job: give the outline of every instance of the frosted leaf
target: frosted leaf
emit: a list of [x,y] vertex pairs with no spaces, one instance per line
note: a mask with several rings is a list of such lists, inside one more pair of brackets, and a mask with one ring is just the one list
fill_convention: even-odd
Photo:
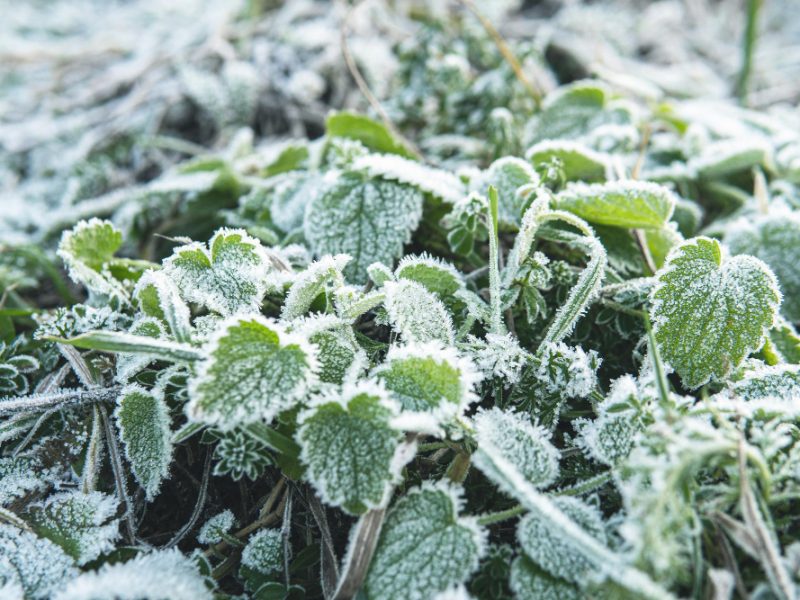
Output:
[[306,313],[310,308],[315,298],[325,291],[329,284],[335,287],[344,285],[342,271],[350,260],[349,256],[340,254],[335,256],[326,256],[317,261],[313,262],[301,273],[295,279],[286,297],[281,315],[282,319],[288,321],[296,318]]
[[[120,353],[117,358],[115,379],[120,382],[126,382],[153,361],[155,357],[144,354],[130,354]],[[161,321],[153,317],[140,317],[131,327],[130,332],[132,335],[148,337],[155,339],[162,339],[166,337],[164,327]]]
[[117,510],[117,499],[96,491],[85,494],[77,491],[57,494],[50,497],[42,504],[35,506],[31,512],[31,525],[38,535],[51,541],[59,546],[80,565],[84,565],[101,555],[114,549],[114,542],[118,537],[119,519],[113,518]]
[[655,265],[657,269],[662,268],[670,251],[676,246],[684,241],[684,237],[679,233],[674,223],[668,223],[660,229],[647,229],[643,231],[645,242]]
[[471,336],[471,355],[476,365],[486,378],[498,378],[504,381],[506,388],[518,382],[526,365],[533,356],[521,347],[515,337],[511,334],[500,335],[491,333],[486,335],[485,340],[480,340]]
[[44,490],[47,486],[50,473],[44,467],[38,457],[22,455],[16,456],[0,457],[0,506],[6,505],[30,492]]
[[214,449],[214,457],[217,461],[213,471],[214,476],[228,476],[236,482],[246,477],[254,482],[264,471],[265,467],[272,463],[271,457],[261,440],[241,430],[224,433]]
[[635,408],[639,403],[636,381],[630,376],[623,376],[613,382],[608,396],[596,407],[597,417],[594,421],[574,420],[580,436],[578,442],[592,458],[605,465],[614,467],[627,457],[631,450],[636,433],[642,429],[642,422]]
[[516,468],[523,477],[536,488],[543,488],[552,484],[558,478],[560,454],[550,440],[551,434],[542,427],[532,425],[528,417],[520,413],[493,408],[488,410],[480,410],[474,418],[475,436],[478,443],[478,450],[474,457],[475,465],[483,471],[486,476],[502,485],[502,480],[493,469],[491,461],[482,460],[480,456],[484,452],[498,453]]
[[651,317],[655,338],[661,349],[663,359],[675,369],[688,389],[697,388],[712,379],[722,379],[748,355],[760,347],[776,316],[781,299],[775,277],[763,262],[751,256],[726,257],[718,241],[699,236],[683,243],[670,253],[666,265],[657,275],[658,282],[652,293]]
[[628,228],[661,228],[667,223],[672,215],[676,202],[676,197],[669,189],[654,183],[637,181],[618,181],[600,184],[589,184],[577,183],[571,184],[555,197],[554,208],[568,211],[591,223]]
[[157,494],[161,483],[168,475],[168,468],[172,460],[171,421],[168,408],[160,390],[156,389],[149,391],[137,385],[133,384],[125,387],[122,391],[114,414],[126,455],[136,479],[145,491],[147,500],[152,500]]
[[457,586],[448,588],[442,592],[438,593],[434,596],[433,600],[472,600],[472,596],[467,591],[463,584]]
[[590,81],[579,81],[562,87],[547,96],[542,106],[543,110],[532,119],[527,136],[531,142],[535,142],[554,139],[574,139],[586,134],[601,118],[609,91],[599,83]]
[[213,596],[193,560],[182,555],[178,550],[158,550],[145,554],[140,554],[124,563],[105,564],[98,570],[83,573],[65,585],[53,596],[53,600],[140,600],[144,598],[164,598],[165,591],[169,591],[169,600],[212,600]]
[[538,175],[529,162],[515,157],[504,157],[493,162],[484,174],[473,183],[473,189],[486,196],[489,186],[493,186],[497,189],[499,218],[501,222],[513,225],[520,225],[522,213],[527,202],[526,198],[520,196],[516,192],[523,186],[537,186],[540,180]]
[[565,580],[554,577],[543,571],[526,556],[522,555],[516,558],[512,564],[509,584],[516,600],[581,600],[582,596],[575,585]]
[[597,379],[596,372],[602,361],[594,350],[587,352],[579,347],[572,347],[560,342],[556,344],[548,343],[541,346],[531,362],[530,374],[535,381],[538,388],[547,395],[558,395],[563,399],[575,399],[587,397],[597,385]]
[[769,167],[772,163],[772,152],[769,146],[764,140],[744,138],[742,139],[725,139],[707,145],[698,156],[689,161],[688,167],[701,178],[721,178],[734,173],[743,172],[748,172],[754,167],[758,166]]
[[333,138],[340,137],[359,141],[368,148],[376,152],[389,153],[413,159],[413,154],[405,146],[401,140],[396,139],[392,133],[381,123],[365,115],[347,111],[341,111],[330,114],[326,120],[326,134]]
[[242,553],[241,561],[243,566],[264,575],[273,575],[283,570],[284,555],[283,542],[281,532],[275,529],[263,529],[250,537]]
[[162,321],[167,325],[176,340],[182,342],[188,342],[191,337],[190,312],[189,308],[181,297],[177,287],[170,278],[161,271],[149,270],[144,273],[139,280],[134,290],[134,297],[137,301],[139,308],[144,314]]
[[392,346],[387,354],[385,362],[374,371],[374,375],[379,379],[405,412],[430,414],[440,423],[455,417],[464,411],[470,404],[478,399],[474,389],[480,377],[470,360],[458,356],[455,350],[435,342],[424,344],[411,344],[403,346]]
[[38,537],[32,533],[24,531],[10,525],[0,524],[0,582],[17,582],[24,590],[26,598],[42,599],[50,598],[52,594],[61,588],[67,580],[75,575],[73,561],[60,547],[49,540]]
[[465,192],[465,187],[458,177],[447,171],[435,168],[392,154],[370,154],[357,158],[352,165],[353,170],[365,170],[372,176],[394,181],[414,187],[423,192],[428,193],[449,203],[454,203],[461,199]]
[[402,337],[407,342],[418,342],[439,341],[448,345],[453,345],[455,334],[450,313],[442,302],[436,295],[426,289],[422,284],[408,280],[386,282],[384,288],[386,293],[385,306],[391,325]]
[[55,341],[72,345],[80,348],[110,352],[134,354],[138,354],[170,361],[181,362],[193,362],[202,358],[200,351],[190,345],[143,335],[110,331],[104,331],[98,330],[85,333],[68,339],[58,338],[50,338]]
[[363,588],[368,600],[390,598],[405,598],[409,600],[423,600],[465,581],[477,568],[485,546],[484,533],[473,519],[459,516],[462,506],[460,490],[442,483],[435,485],[426,483],[420,488],[414,488],[396,502],[386,517]]
[[376,287],[381,287],[385,282],[394,280],[394,276],[391,270],[387,266],[380,262],[376,262],[368,266],[367,271],[369,278]]
[[606,156],[591,149],[582,144],[574,142],[561,140],[547,140],[534,145],[525,152],[526,159],[535,165],[542,164],[554,159],[558,159],[563,169],[565,178],[569,181],[578,181],[595,182],[604,181],[610,168],[609,161]]
[[357,173],[347,172],[330,172],[324,190],[308,205],[305,216],[305,235],[313,251],[318,255],[345,253],[353,258],[344,273],[356,283],[364,283],[367,278],[367,267],[377,261],[390,265],[401,256],[404,244],[410,241],[412,231],[416,229],[422,214],[423,195],[412,187],[380,179],[368,179]]
[[347,325],[339,325],[328,329],[322,330],[310,335],[308,340],[318,348],[317,356],[319,365],[318,374],[319,380],[324,383],[342,384],[350,375],[354,376],[361,372],[368,363],[366,352],[354,341],[352,332]]
[[463,276],[451,264],[436,258],[424,254],[420,256],[407,256],[401,259],[395,272],[395,278],[415,281],[421,284],[429,291],[434,293],[441,299],[446,301],[464,287]]
[[257,311],[266,290],[266,275],[270,268],[270,262],[260,242],[242,230],[224,228],[217,231],[208,243],[208,249],[202,244],[194,242],[176,249],[164,262],[163,272],[175,282],[185,300],[200,304],[225,316],[237,313]]
[[725,240],[732,254],[747,254],[763,260],[777,276],[784,299],[781,308],[782,313],[791,321],[796,322],[800,321],[800,253],[800,215],[796,212],[784,211],[756,218],[743,218],[734,222],[726,229]]
[[786,362],[800,364],[800,335],[790,323],[781,317],[775,327],[772,328],[769,333],[773,348]]
[[218,543],[223,540],[223,535],[230,531],[237,523],[233,514],[230,510],[226,510],[208,519],[203,525],[197,535],[197,542],[204,545],[213,545]]
[[72,280],[85,286],[91,293],[124,299],[127,295],[124,287],[107,272],[107,264],[122,244],[122,234],[111,222],[93,218],[88,221],[81,221],[71,230],[63,231],[57,254],[65,262]]
[[305,210],[307,205],[311,200],[321,189],[322,179],[320,175],[303,171],[293,171],[278,175],[266,182],[270,187],[271,202],[270,207],[270,215],[272,222],[284,232],[289,232],[302,227]]
[[398,410],[384,389],[366,380],[355,385],[346,384],[340,391],[336,390],[315,399],[311,408],[300,414],[297,440],[302,448],[300,459],[307,467],[307,477],[327,505],[339,506],[348,514],[361,514],[370,509],[386,505],[392,486],[399,476],[399,468],[394,459],[402,434],[390,425]]
[[787,400],[792,399],[800,402],[800,365],[780,364],[773,366],[767,366],[747,371],[742,378],[734,382],[731,386],[731,390],[734,395],[742,400],[749,401],[773,397]]
[[[585,557],[581,549],[570,540],[561,536],[559,531],[551,526],[549,520],[538,514],[532,512],[521,520],[517,529],[517,538],[523,550],[529,558],[552,576],[576,583],[584,581],[594,570],[592,563]],[[602,543],[607,540],[603,522],[598,510],[575,497],[554,497],[551,502],[565,515],[590,535]]]
[[269,422],[281,411],[292,407],[314,383],[317,368],[316,349],[301,335],[286,332],[282,326],[260,316],[247,317],[233,317],[223,322],[205,348],[206,358],[201,364],[196,375],[189,382],[189,402],[186,409],[190,419],[213,425],[227,431],[243,424],[264,420]]

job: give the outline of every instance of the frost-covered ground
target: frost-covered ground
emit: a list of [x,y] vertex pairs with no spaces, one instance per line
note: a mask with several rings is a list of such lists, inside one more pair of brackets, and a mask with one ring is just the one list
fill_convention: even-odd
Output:
[[105,2],[74,0],[0,4],[0,531],[0,598],[343,599],[800,599],[800,65],[800,13],[792,0],[764,0],[747,53],[747,1],[690,0],[565,2],[367,0],[357,3],[299,0]]

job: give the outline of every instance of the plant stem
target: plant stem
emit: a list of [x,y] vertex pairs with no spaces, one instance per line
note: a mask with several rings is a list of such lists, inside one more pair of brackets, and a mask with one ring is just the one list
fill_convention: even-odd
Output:
[[749,82],[752,70],[755,47],[758,35],[758,18],[764,0],[748,0],[747,5],[747,12],[745,30],[742,45],[742,61],[736,85],[736,95],[741,103],[746,105]]
[[487,514],[477,518],[477,523],[483,526],[490,525],[513,518],[523,513],[527,510],[524,506],[518,504],[513,507],[506,510]]
[[499,244],[498,221],[498,198],[497,191],[494,186],[490,186],[488,191],[489,203],[489,269],[491,314],[491,333],[500,334],[506,333],[502,320],[502,316],[499,265]]

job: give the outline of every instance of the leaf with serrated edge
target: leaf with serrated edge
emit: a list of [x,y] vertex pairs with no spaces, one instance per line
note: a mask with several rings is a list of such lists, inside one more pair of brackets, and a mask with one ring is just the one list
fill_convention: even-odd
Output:
[[386,292],[385,305],[388,316],[393,328],[408,342],[418,342],[439,341],[445,344],[453,345],[455,334],[450,313],[440,299],[418,282],[407,280],[386,282],[384,286]]
[[390,424],[397,413],[397,407],[382,387],[366,380],[354,385],[345,385],[341,391],[335,390],[314,399],[312,407],[300,414],[297,439],[302,449],[300,460],[308,467],[307,476],[324,501],[351,514],[361,514],[370,509],[386,505],[392,486],[399,478],[400,465],[394,460],[403,435]]
[[280,412],[293,406],[315,382],[317,369],[316,350],[302,335],[287,332],[280,324],[260,316],[247,317],[232,317],[223,322],[206,346],[206,358],[200,366],[197,373],[189,382],[189,402],[186,409],[190,419],[216,426],[224,430],[231,430],[237,426],[262,420],[270,421]]
[[586,184],[578,183],[570,185],[556,196],[554,207],[571,212],[591,223],[628,228],[661,228],[667,223],[672,215],[676,202],[676,197],[671,191],[664,187],[654,183],[637,181],[619,181],[600,184]]
[[167,477],[173,453],[171,426],[171,421],[168,408],[161,392],[157,390],[149,391],[133,383],[122,390],[117,408],[114,413],[126,456],[136,479],[145,491],[148,500],[152,500],[157,494],[162,481]]
[[338,287],[344,286],[344,279],[341,272],[350,260],[349,256],[340,254],[335,256],[326,256],[312,263],[301,273],[295,279],[286,297],[281,315],[282,320],[292,320],[304,314],[308,311],[316,297],[323,292],[329,282]]
[[453,265],[438,258],[424,254],[420,256],[405,256],[399,263],[394,275],[398,279],[405,279],[418,282],[430,291],[438,295],[441,299],[445,300],[465,287],[463,276]]
[[247,234],[244,230],[223,228],[217,231],[206,246],[195,242],[177,248],[164,262],[164,273],[174,281],[186,301],[200,304],[225,316],[240,313],[257,311],[267,287],[267,276],[271,263],[259,241]]
[[64,262],[68,269],[70,277],[75,282],[83,285],[91,292],[124,300],[128,296],[123,286],[106,272],[104,268],[122,244],[122,233],[109,221],[93,218],[87,221],[81,221],[71,230],[64,231],[59,244],[58,255]]
[[134,291],[134,295],[141,311],[150,316],[165,321],[176,340],[180,342],[187,342],[191,339],[190,309],[181,297],[177,288],[170,278],[160,271],[151,270],[145,272],[138,281]]
[[392,507],[385,520],[363,589],[368,600],[390,598],[404,598],[410,600],[420,600],[430,598],[454,585],[464,582],[477,568],[485,547],[485,535],[473,518],[459,516],[462,506],[461,489],[444,483],[434,484],[426,483],[420,488],[412,489]]
[[403,416],[416,413],[429,416],[435,424],[441,424],[458,416],[472,403],[479,399],[473,390],[481,377],[470,360],[459,356],[453,348],[443,346],[437,342],[391,346],[384,363],[373,372],[403,409]]
[[326,188],[307,205],[304,228],[306,238],[316,255],[344,253],[352,256],[352,261],[345,270],[345,275],[357,283],[364,283],[367,279],[367,268],[375,261],[390,265],[402,254],[403,245],[410,242],[412,231],[416,229],[422,214],[423,195],[417,190],[409,186],[377,178],[370,179],[359,173],[331,171],[326,177]]
[[781,299],[775,276],[763,262],[751,256],[726,257],[718,241],[699,236],[685,242],[671,251],[665,266],[657,275],[657,284],[652,292],[650,316],[653,322],[654,334],[664,360],[678,372],[685,386],[693,390],[712,379],[721,380],[748,355],[759,348],[775,320]]
[[[490,451],[499,451],[526,479],[530,484],[538,488],[547,487],[555,481],[559,473],[559,453],[550,440],[551,434],[542,427],[532,425],[528,417],[520,413],[493,408],[479,411],[474,418],[475,433],[480,453],[485,446]],[[491,480],[498,480],[497,474],[491,470],[491,461],[479,461],[477,464]]]

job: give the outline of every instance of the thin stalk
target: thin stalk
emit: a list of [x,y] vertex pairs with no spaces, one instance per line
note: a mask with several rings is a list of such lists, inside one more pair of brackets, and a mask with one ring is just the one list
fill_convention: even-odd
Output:
[[654,372],[660,400],[662,405],[669,415],[671,412],[671,403],[669,395],[669,385],[660,355],[660,352],[654,336],[649,318],[646,313],[642,313],[642,315],[647,333],[651,357],[653,364]]
[[490,525],[513,518],[527,511],[527,510],[522,504],[518,504],[513,507],[506,510],[487,514],[477,518],[477,523],[482,526]]
[[203,475],[197,500],[189,520],[183,526],[167,543],[163,548],[171,548],[176,546],[192,529],[199,518],[206,501],[212,456],[212,452],[209,448],[206,452],[203,470]]
[[133,518],[133,507],[129,496],[127,490],[121,458],[116,435],[112,428],[107,412],[104,406],[99,406],[99,411],[105,431],[108,450],[117,493],[124,510],[123,520],[125,524],[126,535],[128,539],[128,544],[134,545],[136,538],[136,530]]
[[752,72],[753,64],[753,60],[758,33],[758,18],[763,4],[763,0],[748,0],[747,5],[747,11],[745,29],[742,45],[741,65],[736,85],[736,95],[741,103],[746,105],[750,77]]
[[497,191],[494,186],[490,186],[488,191],[489,203],[489,274],[490,286],[491,320],[490,328],[493,334],[505,334],[505,329],[502,319],[502,309],[500,281],[498,216],[498,198]]

